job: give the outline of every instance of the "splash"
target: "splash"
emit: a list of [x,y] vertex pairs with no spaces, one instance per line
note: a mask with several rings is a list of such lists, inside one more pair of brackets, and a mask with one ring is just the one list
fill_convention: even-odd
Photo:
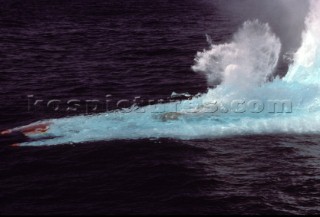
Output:
[[194,71],[204,73],[207,77],[209,83],[213,84],[222,81],[224,86],[237,86],[238,89],[251,89],[255,86],[265,83],[274,70],[277,65],[281,49],[281,44],[279,39],[272,32],[268,24],[260,23],[258,20],[245,22],[238,32],[234,35],[231,43],[219,45],[212,44],[210,50],[206,50],[198,53],[195,59],[196,63],[192,68]]
[[[171,103],[140,107],[133,107],[128,110],[121,110],[90,116],[81,116],[41,121],[28,126],[27,128],[49,122],[51,127],[45,132],[28,135],[31,140],[20,145],[26,146],[53,145],[119,139],[162,138],[191,139],[210,138],[243,135],[286,133],[320,133],[320,110],[319,89],[320,57],[319,49],[320,27],[320,1],[311,1],[309,14],[306,19],[306,28],[303,34],[303,41],[301,46],[294,56],[294,61],[287,74],[283,79],[278,78],[270,79],[275,71],[279,58],[281,47],[280,41],[268,25],[255,20],[245,22],[229,43],[218,45],[211,44],[210,49],[197,53],[193,70],[207,76],[209,83],[219,83],[218,87],[210,90],[206,93],[178,103]],[[275,102],[279,102],[283,109],[277,110]],[[13,131],[22,131],[24,127],[11,130]]]
[[319,52],[320,46],[320,2],[316,0],[312,0],[310,6],[311,4],[311,11],[307,17],[305,22],[306,28],[302,35],[303,40],[302,45],[294,56],[295,63],[291,67],[284,80],[288,82],[298,82],[306,84],[319,84],[320,62],[320,57]]

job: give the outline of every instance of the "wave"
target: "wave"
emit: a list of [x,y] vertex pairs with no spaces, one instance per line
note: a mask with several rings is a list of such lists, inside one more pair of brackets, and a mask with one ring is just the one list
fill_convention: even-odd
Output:
[[[88,116],[81,116],[40,121],[27,127],[37,126],[46,123],[51,126],[45,132],[28,135],[29,141],[21,144],[23,146],[31,146],[52,145],[123,139],[160,138],[192,139],[211,138],[242,135],[284,133],[320,133],[320,108],[319,89],[320,57],[319,49],[320,27],[320,1],[313,0],[310,5],[310,11],[306,19],[306,28],[302,35],[303,39],[302,45],[295,54],[286,76],[282,79],[274,75],[280,57],[281,47],[280,39],[273,33],[269,25],[255,20],[245,22],[242,26],[234,35],[231,42],[217,45],[211,44],[209,49],[197,53],[193,70],[206,76],[209,84],[218,84],[217,88],[210,88],[208,92],[183,101],[152,105],[141,107],[134,106],[130,108],[111,112]],[[26,126],[12,129],[12,131],[22,131]]]

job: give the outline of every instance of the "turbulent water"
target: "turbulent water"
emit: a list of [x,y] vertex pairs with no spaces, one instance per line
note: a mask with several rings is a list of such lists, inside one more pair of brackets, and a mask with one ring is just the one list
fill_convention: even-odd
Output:
[[[27,2],[15,1],[5,4],[0,15],[2,62],[1,99],[3,111],[1,115],[1,128],[5,129],[35,123],[50,123],[50,129],[45,133],[30,136],[19,149],[5,148],[1,149],[1,174],[0,213],[156,213],[233,214],[237,213],[256,214],[319,214],[319,143],[320,119],[319,112],[320,34],[320,1],[311,0],[300,47],[294,54],[288,67],[284,66],[283,57],[287,55],[280,38],[269,23],[253,18],[241,24],[242,19],[224,12],[219,1],[144,1],[97,1],[52,1]],[[106,112],[93,111],[94,104],[90,104],[90,114],[61,106],[56,111],[50,107],[39,109],[36,100],[67,102],[71,99],[84,100],[97,98],[104,102],[130,99],[124,109],[113,106]],[[177,100],[180,96],[189,99]]]
[[[272,31],[268,24],[261,23],[257,20],[245,22],[235,35],[230,43],[219,45],[212,44],[209,50],[197,53],[196,64],[192,67],[194,71],[205,73],[209,83],[221,82],[217,88],[210,88],[207,93],[189,100],[164,104],[157,104],[145,107],[133,106],[124,110],[113,111],[96,115],[75,117],[62,119],[45,120],[51,124],[48,132],[39,136],[32,136],[37,140],[21,144],[28,146],[51,145],[103,140],[124,139],[159,138],[168,138],[187,139],[212,138],[220,136],[262,134],[277,133],[319,133],[320,127],[317,112],[318,108],[319,82],[318,76],[320,63],[317,39],[320,35],[318,29],[320,20],[318,16],[318,2],[312,2],[310,12],[306,19],[306,29],[303,35],[303,41],[301,47],[294,56],[294,61],[285,77],[281,79],[277,78],[271,82],[267,82],[277,67],[281,50],[281,41]],[[278,106],[270,102],[283,102],[288,108],[281,108],[286,110],[280,111],[272,110],[272,106]],[[222,109],[226,110],[221,113]]]

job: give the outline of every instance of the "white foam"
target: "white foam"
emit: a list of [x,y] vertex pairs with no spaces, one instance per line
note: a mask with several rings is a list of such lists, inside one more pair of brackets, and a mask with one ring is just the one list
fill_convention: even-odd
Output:
[[279,56],[281,49],[281,45],[280,41],[271,30],[268,24],[261,23],[257,20],[245,22],[239,30],[234,36],[232,42],[219,45],[211,45],[210,49],[202,52],[198,52],[195,60],[196,64],[192,67],[194,71],[204,73],[207,77],[209,83],[215,83],[220,80],[221,80],[224,86],[237,86],[237,90],[248,89],[252,89],[252,86],[264,83],[274,70],[278,62]]
[[[196,62],[192,69],[206,75],[209,83],[214,82],[221,82],[218,87],[190,100],[185,100],[178,104],[174,103],[138,108],[134,108],[132,112],[119,111],[89,116],[82,116],[50,120],[52,124],[48,132],[40,136],[33,136],[34,141],[22,144],[28,146],[67,144],[94,141],[122,139],[161,138],[192,139],[245,135],[283,133],[297,134],[304,133],[320,133],[320,93],[319,86],[320,60],[319,49],[320,29],[320,1],[313,0],[311,4],[310,12],[306,20],[306,28],[303,34],[303,42],[301,47],[294,56],[294,62],[291,66],[287,75],[282,80],[278,78],[268,83],[268,77],[272,75],[277,65],[281,48],[280,41],[271,30],[268,24],[263,24],[256,20],[245,22],[229,43],[218,45],[211,45],[210,49],[197,53]],[[283,101],[290,101],[292,105],[292,111],[273,112],[266,105],[274,100]],[[247,112],[238,112],[232,111],[232,103],[241,101],[245,102]],[[253,99],[265,106],[264,110],[258,113],[249,106]],[[49,136],[56,137],[48,140],[40,139]]]

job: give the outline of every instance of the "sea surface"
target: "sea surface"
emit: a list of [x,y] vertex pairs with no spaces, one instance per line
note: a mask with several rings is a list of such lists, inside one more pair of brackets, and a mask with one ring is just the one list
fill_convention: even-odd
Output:
[[[221,138],[182,140],[172,138],[104,141],[65,145],[15,148],[0,140],[0,214],[221,214],[320,214],[320,135],[273,134],[269,135],[250,135]],[[107,95],[114,101],[125,99],[130,101],[139,96],[141,106],[148,100],[177,100],[171,93],[187,93],[194,95],[208,92],[208,80],[200,73],[196,73],[191,69],[196,53],[208,47],[206,35],[210,35],[213,42],[218,44],[228,42],[244,20],[238,13],[228,13],[222,9],[220,1],[196,0],[107,0],[54,0],[19,0],[0,1],[0,131],[40,120],[104,112]],[[67,110],[67,102],[72,99],[80,100],[80,110]],[[277,74],[284,75],[288,67],[286,61],[280,61]],[[86,100],[100,100],[98,106],[88,104]],[[111,103],[108,109],[119,109],[116,104]]]

